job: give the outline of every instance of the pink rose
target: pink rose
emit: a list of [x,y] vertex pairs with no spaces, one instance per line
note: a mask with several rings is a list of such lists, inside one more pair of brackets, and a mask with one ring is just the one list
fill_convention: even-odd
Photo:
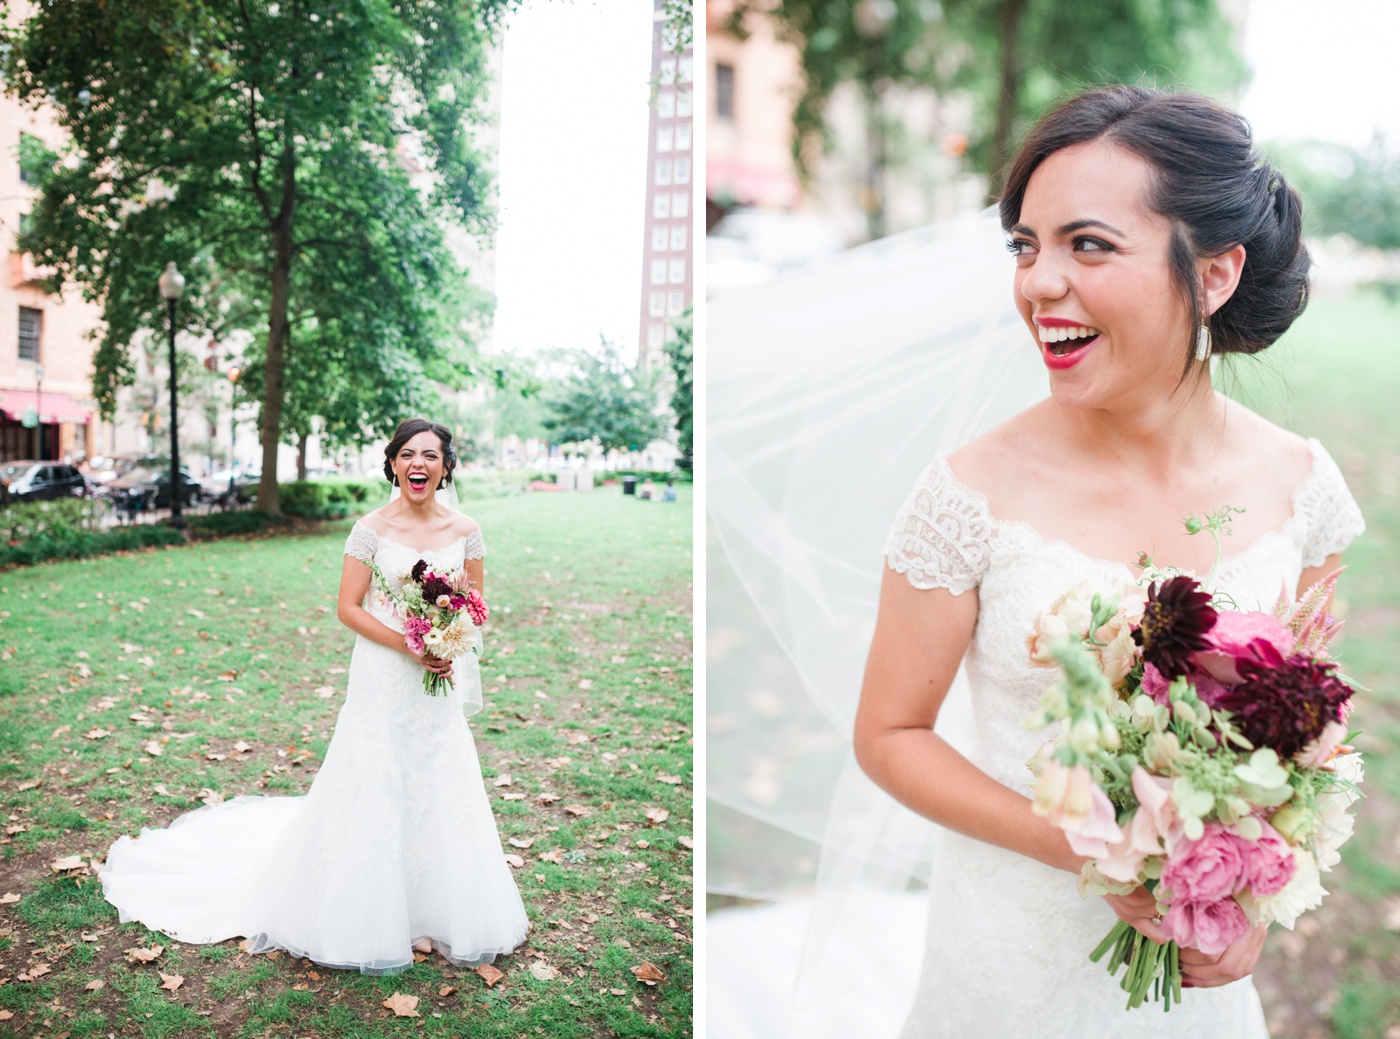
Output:
[[1215,901],[1197,902],[1174,900],[1161,922],[1167,934],[1181,946],[1196,949],[1208,955],[1218,955],[1248,932],[1250,925],[1245,912],[1234,899],[1229,897]]
[[1182,899],[1192,902],[1213,902],[1226,898],[1242,888],[1245,868],[1244,856],[1234,834],[1219,823],[1206,824],[1202,837],[1196,840],[1184,839],[1179,842],[1163,866],[1161,883],[1172,892],[1173,901]]
[[1291,631],[1272,615],[1260,612],[1243,612],[1224,610],[1218,612],[1216,623],[1207,636],[1211,649],[1195,653],[1194,663],[1219,681],[1232,686],[1243,681],[1236,664],[1241,660],[1272,667],[1279,666],[1294,650],[1295,641]]
[[1284,888],[1293,877],[1296,867],[1296,862],[1289,844],[1278,831],[1268,823],[1261,820],[1263,832],[1258,840],[1250,841],[1235,837],[1244,855],[1244,870],[1245,884],[1255,897],[1265,897],[1276,894]]
[[410,616],[405,619],[404,628],[406,636],[421,636],[427,634],[432,628],[431,622],[424,618],[414,616]]

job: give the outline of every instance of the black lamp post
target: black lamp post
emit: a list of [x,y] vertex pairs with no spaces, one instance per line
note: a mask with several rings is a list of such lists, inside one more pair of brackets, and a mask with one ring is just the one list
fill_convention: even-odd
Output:
[[181,490],[179,479],[178,424],[176,347],[175,342],[177,305],[183,291],[185,281],[173,261],[168,263],[159,280],[159,291],[167,304],[169,316],[169,358],[171,413],[170,431],[171,449],[171,508],[170,525],[179,528],[187,526],[181,508]]

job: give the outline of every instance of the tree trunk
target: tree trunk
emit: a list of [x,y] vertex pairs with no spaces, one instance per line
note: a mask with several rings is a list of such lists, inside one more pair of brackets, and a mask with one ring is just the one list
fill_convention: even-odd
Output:
[[305,432],[299,435],[297,449],[297,479],[304,482],[307,478],[307,456],[308,436]]
[[277,482],[277,461],[284,396],[284,370],[292,248],[292,220],[295,198],[295,168],[290,143],[283,154],[284,181],[281,207],[272,225],[274,246],[266,369],[265,394],[262,411],[263,466],[258,495],[259,509],[271,517],[281,517],[280,498]]
[[1016,105],[1020,76],[1018,46],[1019,25],[1025,12],[1027,0],[1006,0],[1002,13],[999,93],[992,147],[989,158],[987,203],[991,204],[996,202],[1001,192],[1004,168],[1010,157],[1010,143],[1016,111]]

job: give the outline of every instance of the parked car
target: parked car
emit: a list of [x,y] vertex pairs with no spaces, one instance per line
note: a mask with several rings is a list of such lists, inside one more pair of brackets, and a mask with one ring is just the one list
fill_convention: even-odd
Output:
[[[154,469],[146,467],[137,467],[107,484],[104,490],[117,508],[132,512],[171,507],[169,469]],[[185,468],[181,467],[179,477],[182,506],[191,507],[199,503],[201,496],[201,486]]]
[[61,463],[22,460],[0,463],[0,503],[47,500],[74,496],[83,497],[90,493],[88,482],[75,466]]
[[205,500],[219,502],[225,505],[235,502],[241,504],[251,501],[255,496],[261,477],[260,470],[233,470],[223,469],[214,471],[200,479],[201,489]]

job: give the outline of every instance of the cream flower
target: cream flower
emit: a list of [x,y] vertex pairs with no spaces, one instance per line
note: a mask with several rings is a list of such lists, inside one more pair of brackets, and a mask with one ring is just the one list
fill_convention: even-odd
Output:
[[464,615],[459,615],[452,624],[444,628],[435,628],[424,636],[424,642],[429,652],[440,659],[454,659],[478,648],[479,633],[477,628]]
[[1320,905],[1326,890],[1322,887],[1320,873],[1311,853],[1304,848],[1293,849],[1295,871],[1292,879],[1278,894],[1257,900],[1243,893],[1237,898],[1255,924],[1276,922],[1291,930],[1298,916]]

